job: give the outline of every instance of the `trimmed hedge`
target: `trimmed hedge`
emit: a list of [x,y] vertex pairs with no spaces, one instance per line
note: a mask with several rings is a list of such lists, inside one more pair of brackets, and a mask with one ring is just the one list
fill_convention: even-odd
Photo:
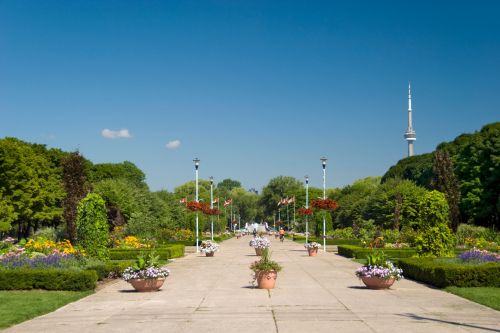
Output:
[[[327,238],[326,240],[326,244],[329,245],[360,245],[361,243],[359,240],[355,239],[331,239]],[[294,235],[291,237],[293,241],[301,242],[305,242],[305,236],[298,235]],[[323,238],[319,238],[313,236],[308,238],[308,241],[313,242],[317,242],[321,244],[323,244]]]
[[110,249],[110,260],[135,260],[140,254],[145,255],[153,251],[159,256],[161,260],[166,260],[170,259],[184,256],[185,246],[181,244],[173,244],[168,246],[152,249]]
[[9,269],[0,271],[0,290],[26,290],[35,289],[58,290],[80,291],[87,290],[94,290],[98,277],[96,271],[92,270],[84,270],[80,271],[76,270],[46,269]]
[[[364,248],[358,246],[350,245],[338,245],[338,254],[349,258],[364,259],[368,255],[373,253],[374,249]],[[392,249],[394,248],[384,248],[382,249],[375,249],[375,251],[379,250],[383,251],[386,256],[393,258],[408,258],[416,255],[416,251],[414,248]]]
[[[163,244],[167,246],[181,244],[185,246],[196,246],[196,240],[191,240],[177,241],[171,240],[163,242]],[[220,243],[226,240],[233,238],[233,235],[222,235],[220,236],[214,236],[214,242]],[[201,237],[203,238],[199,238],[199,242],[197,243],[201,244],[202,241],[207,240],[211,240],[211,237]]]
[[402,268],[404,276],[419,281],[430,284],[440,288],[444,288],[449,286],[464,287],[500,287],[500,263],[487,263],[475,265],[468,265],[443,262],[428,258],[408,258],[398,260],[398,267]]

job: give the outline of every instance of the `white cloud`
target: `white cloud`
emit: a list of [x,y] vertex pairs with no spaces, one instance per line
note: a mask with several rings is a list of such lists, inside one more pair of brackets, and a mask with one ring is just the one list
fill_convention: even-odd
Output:
[[179,140],[172,140],[174,141],[170,141],[164,146],[168,149],[173,150],[179,148],[181,144],[181,141]]
[[117,131],[115,131],[108,129],[103,129],[101,133],[102,136],[106,138],[112,139],[123,138],[131,138],[131,136],[128,129],[121,129]]

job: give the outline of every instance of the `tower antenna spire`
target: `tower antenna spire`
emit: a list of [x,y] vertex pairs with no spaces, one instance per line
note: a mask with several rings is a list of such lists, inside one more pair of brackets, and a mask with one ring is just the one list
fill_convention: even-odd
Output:
[[416,139],[416,133],[413,129],[412,122],[412,110],[411,89],[411,84],[409,81],[408,86],[408,127],[404,135],[404,137],[408,144],[408,157],[412,156],[414,155],[414,151],[413,146]]

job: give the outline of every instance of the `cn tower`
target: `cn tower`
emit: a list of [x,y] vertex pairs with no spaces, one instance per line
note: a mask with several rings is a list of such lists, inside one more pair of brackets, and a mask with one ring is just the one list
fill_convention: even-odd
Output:
[[410,157],[414,155],[414,148],[413,146],[416,139],[416,133],[413,128],[412,123],[412,114],[411,93],[411,87],[409,82],[408,91],[408,127],[404,135],[404,137],[408,144],[408,157]]

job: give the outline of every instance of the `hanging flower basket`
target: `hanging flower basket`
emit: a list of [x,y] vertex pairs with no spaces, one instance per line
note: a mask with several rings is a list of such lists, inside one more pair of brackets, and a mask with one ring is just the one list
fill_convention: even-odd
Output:
[[312,209],[302,207],[298,209],[297,213],[302,216],[309,216],[313,214],[313,213]]
[[198,211],[202,210],[202,203],[200,202],[194,201],[190,201],[186,203],[186,208],[192,211]]
[[218,215],[220,215],[220,210],[219,210],[216,208],[206,208],[208,209],[204,209],[203,212],[204,214],[213,216]]
[[278,220],[274,223],[276,223],[276,225],[282,225],[283,223],[283,221],[282,220]]
[[311,201],[311,206],[319,209],[328,210],[333,210],[337,208],[337,202],[334,200],[330,199],[326,198],[328,199],[316,199]]

